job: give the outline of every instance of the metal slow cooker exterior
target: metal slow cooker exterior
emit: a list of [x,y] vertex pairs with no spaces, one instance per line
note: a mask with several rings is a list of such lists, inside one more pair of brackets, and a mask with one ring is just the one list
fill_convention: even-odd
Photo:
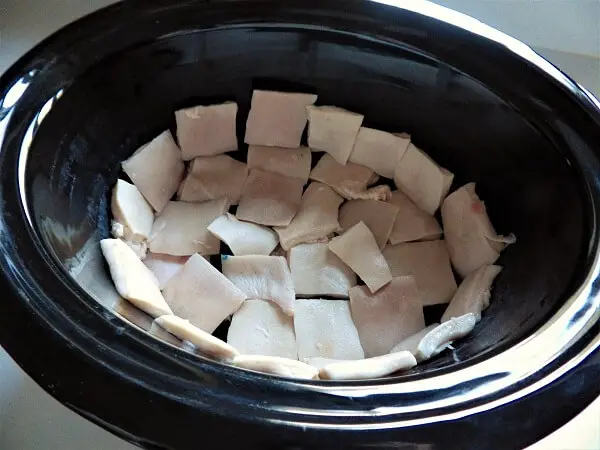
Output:
[[[521,43],[461,14],[421,1],[398,2],[395,6],[363,1],[235,0],[174,2],[159,0],[123,2],[71,24],[27,54],[0,79],[0,234],[1,256],[0,344],[48,392],[70,408],[121,437],[149,448],[297,448],[522,448],[557,429],[600,395],[600,321],[598,224],[600,199],[600,105],[591,95]],[[400,382],[385,380],[347,384],[305,383],[248,373],[193,357],[183,352],[166,351],[170,347],[125,324],[93,302],[70,301],[81,295],[74,281],[53,260],[30,225],[22,199],[22,177],[25,161],[21,151],[32,138],[29,127],[53,92],[44,91],[44,68],[52,64],[51,55],[73,54],[69,76],[93,64],[96,60],[146,39],[168,33],[174,24],[161,19],[165,10],[203,11],[203,19],[188,26],[198,28],[267,21],[341,29],[390,41],[402,38],[402,43],[419,49],[421,40],[436,38],[437,54],[451,56],[461,70],[484,80],[495,81],[496,93],[516,99],[520,108],[541,118],[558,110],[578,121],[564,121],[555,133],[568,142],[586,188],[585,194],[593,225],[587,254],[585,281],[546,324],[521,342],[490,357],[475,359],[457,369],[406,377]],[[489,53],[498,67],[480,65],[471,55]],[[519,83],[505,83],[499,79],[514,70],[519,73]],[[135,22],[125,40],[112,32]],[[413,27],[422,32],[406,35],[406,29]],[[65,89],[72,79],[64,78]]]

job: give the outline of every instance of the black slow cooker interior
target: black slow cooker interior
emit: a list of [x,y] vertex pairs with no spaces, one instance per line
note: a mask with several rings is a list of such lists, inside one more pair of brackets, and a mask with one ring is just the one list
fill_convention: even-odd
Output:
[[[367,126],[411,133],[414,142],[456,175],[453,188],[474,180],[499,233],[515,232],[519,242],[504,253],[499,262],[505,269],[496,281],[491,304],[474,332],[451,352],[446,352],[416,370],[424,370],[451,365],[516,342],[542,324],[567,296],[587,241],[578,177],[564,153],[540,132],[534,122],[497,96],[483,84],[430,55],[410,47],[316,27],[296,27],[264,23],[172,34],[100,60],[54,100],[30,147],[26,170],[26,189],[31,218],[48,248],[92,297],[146,330],[152,320],[117,297],[99,254],[97,241],[109,235],[109,201],[111,189],[120,174],[120,162],[166,127],[174,128],[174,111],[182,107],[234,99],[240,104],[238,134],[241,138],[253,88],[317,92],[320,104],[336,105],[365,114]],[[236,157],[244,161],[246,147],[241,139]],[[511,73],[515,83],[519,83],[519,73]]]

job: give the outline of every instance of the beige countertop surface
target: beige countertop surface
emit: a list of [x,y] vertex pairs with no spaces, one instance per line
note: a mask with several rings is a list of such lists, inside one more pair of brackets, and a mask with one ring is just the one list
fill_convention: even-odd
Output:
[[[468,14],[522,40],[600,97],[600,0],[437,0],[438,3]],[[136,448],[75,414],[48,395],[27,376],[0,347],[0,449],[13,450],[43,450],[98,449],[123,450]],[[38,42],[67,23],[85,14],[115,2],[115,0],[0,0],[0,73]],[[527,450],[600,450],[600,398],[572,421]]]

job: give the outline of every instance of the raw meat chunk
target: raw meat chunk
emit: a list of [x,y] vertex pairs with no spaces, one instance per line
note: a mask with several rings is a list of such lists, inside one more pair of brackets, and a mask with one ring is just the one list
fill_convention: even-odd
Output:
[[279,241],[277,234],[269,228],[258,225],[252,223],[239,221],[235,216],[228,213],[218,217],[208,226],[208,231],[217,237],[228,245],[234,255],[238,256],[251,255],[270,255],[273,250],[277,247]]
[[391,179],[393,178],[395,169],[410,144],[410,138],[366,127],[361,127],[357,136],[349,161],[358,164],[368,167],[381,176]]
[[199,156],[212,156],[236,150],[238,146],[236,131],[236,118],[238,110],[238,106],[234,101],[221,104],[206,106],[198,106],[180,110],[175,112],[178,140],[184,160],[190,160]]
[[188,320],[195,326],[208,333],[212,333],[222,321],[239,309],[240,306],[247,296],[199,254],[193,254],[182,269],[169,281],[163,290],[164,298],[177,316]]
[[356,138],[365,116],[339,108],[330,106],[323,106],[319,107],[311,106],[307,106],[309,124],[308,135],[308,142],[310,149],[318,151],[323,151],[329,154],[339,163],[343,165],[347,163],[354,146]]
[[169,131],[165,131],[149,143],[141,147],[128,159],[122,162],[122,168],[155,211],[160,213],[165,206],[175,193],[181,181],[185,167],[182,161],[181,153]]
[[387,246],[382,252],[394,277],[411,275],[415,278],[417,285],[423,296],[423,305],[430,305],[444,303],[449,303],[457,289],[457,285],[451,267],[448,252],[443,240],[401,244],[394,246]]
[[304,183],[303,179],[287,177],[257,169],[252,169],[245,186],[236,215],[238,219],[269,226],[288,226],[300,207]]
[[493,264],[499,257],[501,252],[509,244],[516,242],[514,235],[506,237],[498,235],[494,229],[488,216],[485,205],[479,198],[475,192],[475,183],[469,183],[451,194],[443,203],[441,211],[445,237],[453,266],[461,276],[465,277],[482,266]]
[[396,277],[374,295],[364,286],[356,286],[350,289],[350,303],[352,316],[357,329],[364,352],[367,357],[372,357],[387,354],[394,345],[425,327],[421,295],[413,277]]
[[222,255],[222,273],[245,294],[248,299],[270,300],[277,304],[287,315],[294,315],[294,308],[295,296],[292,278],[285,257],[256,255],[240,256],[232,256]]
[[318,370],[310,365],[303,363],[299,361],[286,358],[257,355],[240,355],[233,359],[233,365],[237,367],[258,372],[285,377],[303,379],[318,379]]
[[449,191],[454,175],[445,169],[439,166],[426,154],[411,143],[396,168],[394,178],[396,186],[400,189],[422,210],[433,216]]
[[334,253],[358,275],[365,283],[373,293],[392,280],[392,275],[385,259],[381,252],[373,235],[369,229],[363,222],[360,222],[341,235],[333,239],[329,244],[329,249]]
[[118,239],[105,239],[100,242],[102,252],[108,264],[111,276],[118,293],[135,306],[153,317],[157,317],[173,313],[158,288],[158,281],[132,250],[122,241]]
[[228,361],[232,361],[235,357],[239,355],[239,351],[232,346],[204,331],[192,325],[189,321],[173,315],[160,316],[155,320],[156,324],[183,341],[187,341],[194,345],[200,352],[208,356],[219,360]]
[[323,183],[329,186],[346,199],[352,199],[355,195],[365,192],[369,182],[374,173],[372,170],[366,167],[351,163],[343,165],[334,160],[329,154],[324,154],[310,174],[310,179],[316,181]]
[[152,228],[149,244],[149,249],[154,253],[160,253],[178,256],[187,256],[197,253],[204,255],[210,255],[219,254],[220,248],[220,241],[207,230],[208,226],[219,216],[225,213],[229,207],[229,202],[227,198],[223,198],[202,203],[170,202],[157,217]]
[[[436,328],[441,324],[435,323],[425,328],[403,340],[396,344],[389,353],[392,353],[404,351],[408,351],[415,356],[417,355],[418,346],[422,339],[431,331]],[[435,352],[431,354],[431,357],[435,356],[445,350],[448,344],[442,344]]]
[[297,301],[295,310],[294,323],[298,348],[298,356],[300,360],[313,357],[320,357],[344,360],[364,359],[364,354],[355,325],[352,320],[348,301],[337,300],[307,299]]
[[442,317],[441,321],[444,322],[454,317],[459,317],[469,313],[473,313],[478,321],[481,319],[481,312],[489,306],[491,295],[491,287],[494,280],[501,271],[503,267],[492,265],[485,265],[470,274],[463,280],[448,307]]
[[464,337],[472,331],[476,324],[477,320],[474,314],[470,313],[459,317],[448,320],[430,331],[422,338],[417,347],[415,358],[420,362],[429,359],[439,353],[440,348],[444,347],[456,340]]
[[333,296],[343,298],[348,298],[349,289],[357,283],[356,274],[333,253],[329,249],[327,243],[308,243],[292,247],[288,254],[289,265],[294,283],[296,296],[314,297],[323,296]]
[[189,258],[186,256],[174,256],[170,255],[149,253],[143,262],[146,266],[154,275],[158,281],[159,289],[163,289],[167,282],[181,270]]
[[405,194],[396,189],[392,194],[391,202],[399,207],[399,211],[393,226],[389,239],[390,243],[394,245],[407,242],[425,240],[435,240],[440,238],[442,234],[442,230],[439,224],[435,218],[418,208]]
[[149,237],[154,219],[154,211],[135,186],[122,180],[118,180],[113,190],[111,202],[111,209],[114,220],[123,226],[122,235],[123,239],[133,242],[138,243],[146,241]]
[[248,152],[247,160],[249,169],[255,168],[289,177],[302,179],[306,184],[311,170],[312,154],[308,147],[302,147],[293,149],[278,147],[254,146],[250,145]]
[[234,314],[228,331],[227,342],[239,350],[242,354],[253,355],[278,356],[297,360],[297,348],[293,320],[290,316],[284,314],[278,306],[268,301],[255,299],[257,300],[245,300],[239,310]]
[[365,223],[372,233],[380,249],[384,248],[388,240],[399,209],[397,206],[387,202],[372,200],[350,200],[341,207],[339,213],[339,221],[341,230],[347,230],[360,222]]
[[343,381],[341,380],[363,380],[388,376],[396,372],[409,369],[417,365],[415,357],[409,352],[406,351],[354,361],[339,361],[326,365],[319,370],[319,378],[322,379]]
[[338,211],[343,199],[332,189],[325,184],[312,182],[307,188],[302,198],[302,202],[299,211],[287,227],[275,227],[275,230],[279,236],[280,244],[284,250],[288,250],[292,247],[301,243],[314,241],[325,238],[330,234],[339,229],[338,215]]
[[308,120],[306,107],[315,103],[317,99],[317,95],[302,93],[294,93],[254,90],[252,98],[251,109],[247,120],[245,142],[251,145],[276,146],[280,147],[295,148],[299,147],[302,135]]
[[234,159],[227,155],[218,155],[207,157],[197,157],[191,161],[189,171],[186,177],[181,184],[178,192],[179,200],[189,202],[202,202],[227,197],[232,205],[237,205],[248,175],[248,169],[247,165]]

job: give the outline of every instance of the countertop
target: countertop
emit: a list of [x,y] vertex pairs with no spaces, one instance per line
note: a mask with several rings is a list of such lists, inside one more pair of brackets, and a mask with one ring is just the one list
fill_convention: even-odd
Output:
[[[600,98],[600,0],[437,0],[438,3],[468,14],[524,41]],[[130,450],[136,448],[72,412],[48,395],[27,376],[0,347],[0,449],[15,450],[50,450],[91,449]],[[62,26],[83,15],[115,2],[115,0],[0,0],[0,73],[38,42]],[[527,450],[600,450],[600,398],[569,423]]]

